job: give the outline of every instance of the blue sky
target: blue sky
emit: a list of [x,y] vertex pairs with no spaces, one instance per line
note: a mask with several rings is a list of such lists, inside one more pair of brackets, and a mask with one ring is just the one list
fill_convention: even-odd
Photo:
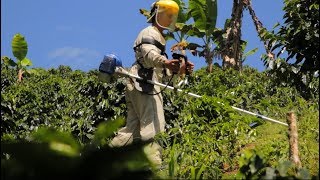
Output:
[[[153,1],[151,0],[119,0],[115,1],[99,0],[53,0],[49,1],[37,0],[1,0],[1,56],[5,55],[14,58],[11,47],[11,41],[15,33],[19,33],[25,36],[29,48],[27,56],[33,63],[32,67],[51,68],[55,68],[61,65],[69,65],[73,70],[78,69],[85,71],[93,69],[97,69],[104,55],[110,53],[114,53],[120,57],[125,67],[129,67],[134,61],[134,53],[132,47],[135,39],[140,31],[145,27],[149,25],[146,21],[145,17],[139,13],[139,8],[149,9]],[[255,54],[248,57],[244,63],[261,71],[265,69],[261,60],[261,55],[265,53],[263,44],[259,39],[249,12],[246,10],[244,13],[242,28],[242,39],[248,41],[246,52],[254,48],[260,49]],[[283,13],[283,1],[279,0],[252,0],[252,4],[257,16],[267,29],[271,30],[274,24],[278,22],[282,22]],[[233,0],[218,0],[218,7],[217,28],[223,28],[225,20],[231,16],[232,4]],[[204,59],[192,56],[188,54],[190,60],[194,62],[196,69],[206,66]],[[175,41],[167,41],[167,52],[170,52],[169,48]],[[221,63],[221,60],[213,60],[216,62]],[[193,40],[197,43],[197,38]]]

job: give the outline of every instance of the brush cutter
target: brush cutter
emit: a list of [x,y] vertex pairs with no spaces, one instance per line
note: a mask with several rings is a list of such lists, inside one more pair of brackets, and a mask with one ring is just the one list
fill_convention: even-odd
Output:
[[[165,88],[179,92],[184,92],[184,91],[178,88],[174,87],[154,81],[150,80],[146,80],[137,75],[132,74],[127,71],[122,67],[122,63],[120,59],[116,56],[113,54],[109,54],[104,56],[104,58],[99,67],[99,79],[104,82],[109,82],[111,78],[111,76],[115,73],[121,74],[129,77],[144,81],[148,83],[156,85]],[[234,109],[238,111],[246,113],[271,122],[276,123],[287,126],[289,125],[285,123],[259,114],[255,113],[239,108],[232,106],[230,106]],[[200,98],[203,96],[188,92],[185,94],[187,94],[193,97]],[[255,126],[254,122],[252,126]]]

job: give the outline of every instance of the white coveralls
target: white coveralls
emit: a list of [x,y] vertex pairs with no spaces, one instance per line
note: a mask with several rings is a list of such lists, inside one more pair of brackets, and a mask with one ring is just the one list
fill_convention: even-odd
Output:
[[[126,93],[127,113],[126,126],[119,130],[117,136],[110,142],[111,146],[117,147],[131,144],[134,140],[152,141],[155,135],[165,130],[165,122],[163,106],[163,101],[159,86],[154,86],[153,91],[148,92],[152,94],[159,93],[156,95],[149,95],[140,91],[141,89],[137,83],[132,81],[132,79],[128,79]],[[164,62],[167,58],[161,54],[161,50],[152,44],[143,44],[137,47],[135,54],[136,60],[140,62],[144,68],[153,68],[154,71],[152,81],[162,82],[164,67]],[[155,26],[148,26],[140,32],[134,43],[134,47],[141,43],[142,38],[151,38],[159,42],[164,46],[166,42],[160,31]],[[149,159],[157,164],[161,163],[160,146],[154,142],[145,147],[153,152],[151,156],[149,152]],[[129,73],[137,75],[137,72],[140,66],[136,61],[131,68]],[[169,70],[165,69],[169,75],[170,74]]]

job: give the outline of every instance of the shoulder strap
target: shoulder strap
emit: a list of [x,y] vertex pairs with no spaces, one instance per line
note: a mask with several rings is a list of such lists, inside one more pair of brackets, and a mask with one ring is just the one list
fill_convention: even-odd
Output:
[[161,54],[163,54],[165,51],[165,46],[163,45],[158,41],[154,39],[148,38],[143,38],[141,42],[142,43],[140,43],[133,48],[135,52],[137,48],[143,44],[150,44],[154,45],[161,50]]

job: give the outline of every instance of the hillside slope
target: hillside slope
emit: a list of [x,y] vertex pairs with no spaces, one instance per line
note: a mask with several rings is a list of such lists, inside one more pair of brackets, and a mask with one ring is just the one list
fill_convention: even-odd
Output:
[[[207,74],[204,69],[200,69],[189,78],[189,84],[181,88],[187,91],[202,95],[202,98],[194,98],[181,93],[169,91],[164,92],[164,105],[167,124],[167,132],[158,136],[157,140],[163,148],[163,167],[158,173],[160,177],[197,178],[234,178],[241,168],[250,163],[248,152],[252,149],[263,158],[261,169],[265,173],[265,166],[275,167],[289,159],[289,142],[287,136],[288,128],[282,125],[267,122],[254,116],[242,113],[231,108],[231,105],[276,119],[285,123],[287,112],[292,111],[298,116],[299,143],[300,157],[303,167],[309,170],[311,175],[318,175],[319,169],[319,96],[318,91],[311,100],[305,100],[294,88],[275,83],[265,71],[261,73],[249,67],[245,67],[242,73],[232,70],[225,70],[215,67],[212,74]],[[97,77],[97,71],[91,71],[87,73],[80,71],[72,71],[69,67],[61,66],[56,69],[45,70],[40,68],[32,69],[30,74],[25,76],[21,83],[17,83],[15,70],[1,65],[1,114],[2,118],[1,129],[1,138],[2,142],[30,139],[31,134],[41,127],[51,127],[63,132],[70,133],[81,145],[86,145],[93,140],[97,127],[100,123],[126,116],[125,91],[125,78],[115,79],[113,83],[105,84],[99,81]],[[256,123],[258,127],[251,127],[252,123]]]

